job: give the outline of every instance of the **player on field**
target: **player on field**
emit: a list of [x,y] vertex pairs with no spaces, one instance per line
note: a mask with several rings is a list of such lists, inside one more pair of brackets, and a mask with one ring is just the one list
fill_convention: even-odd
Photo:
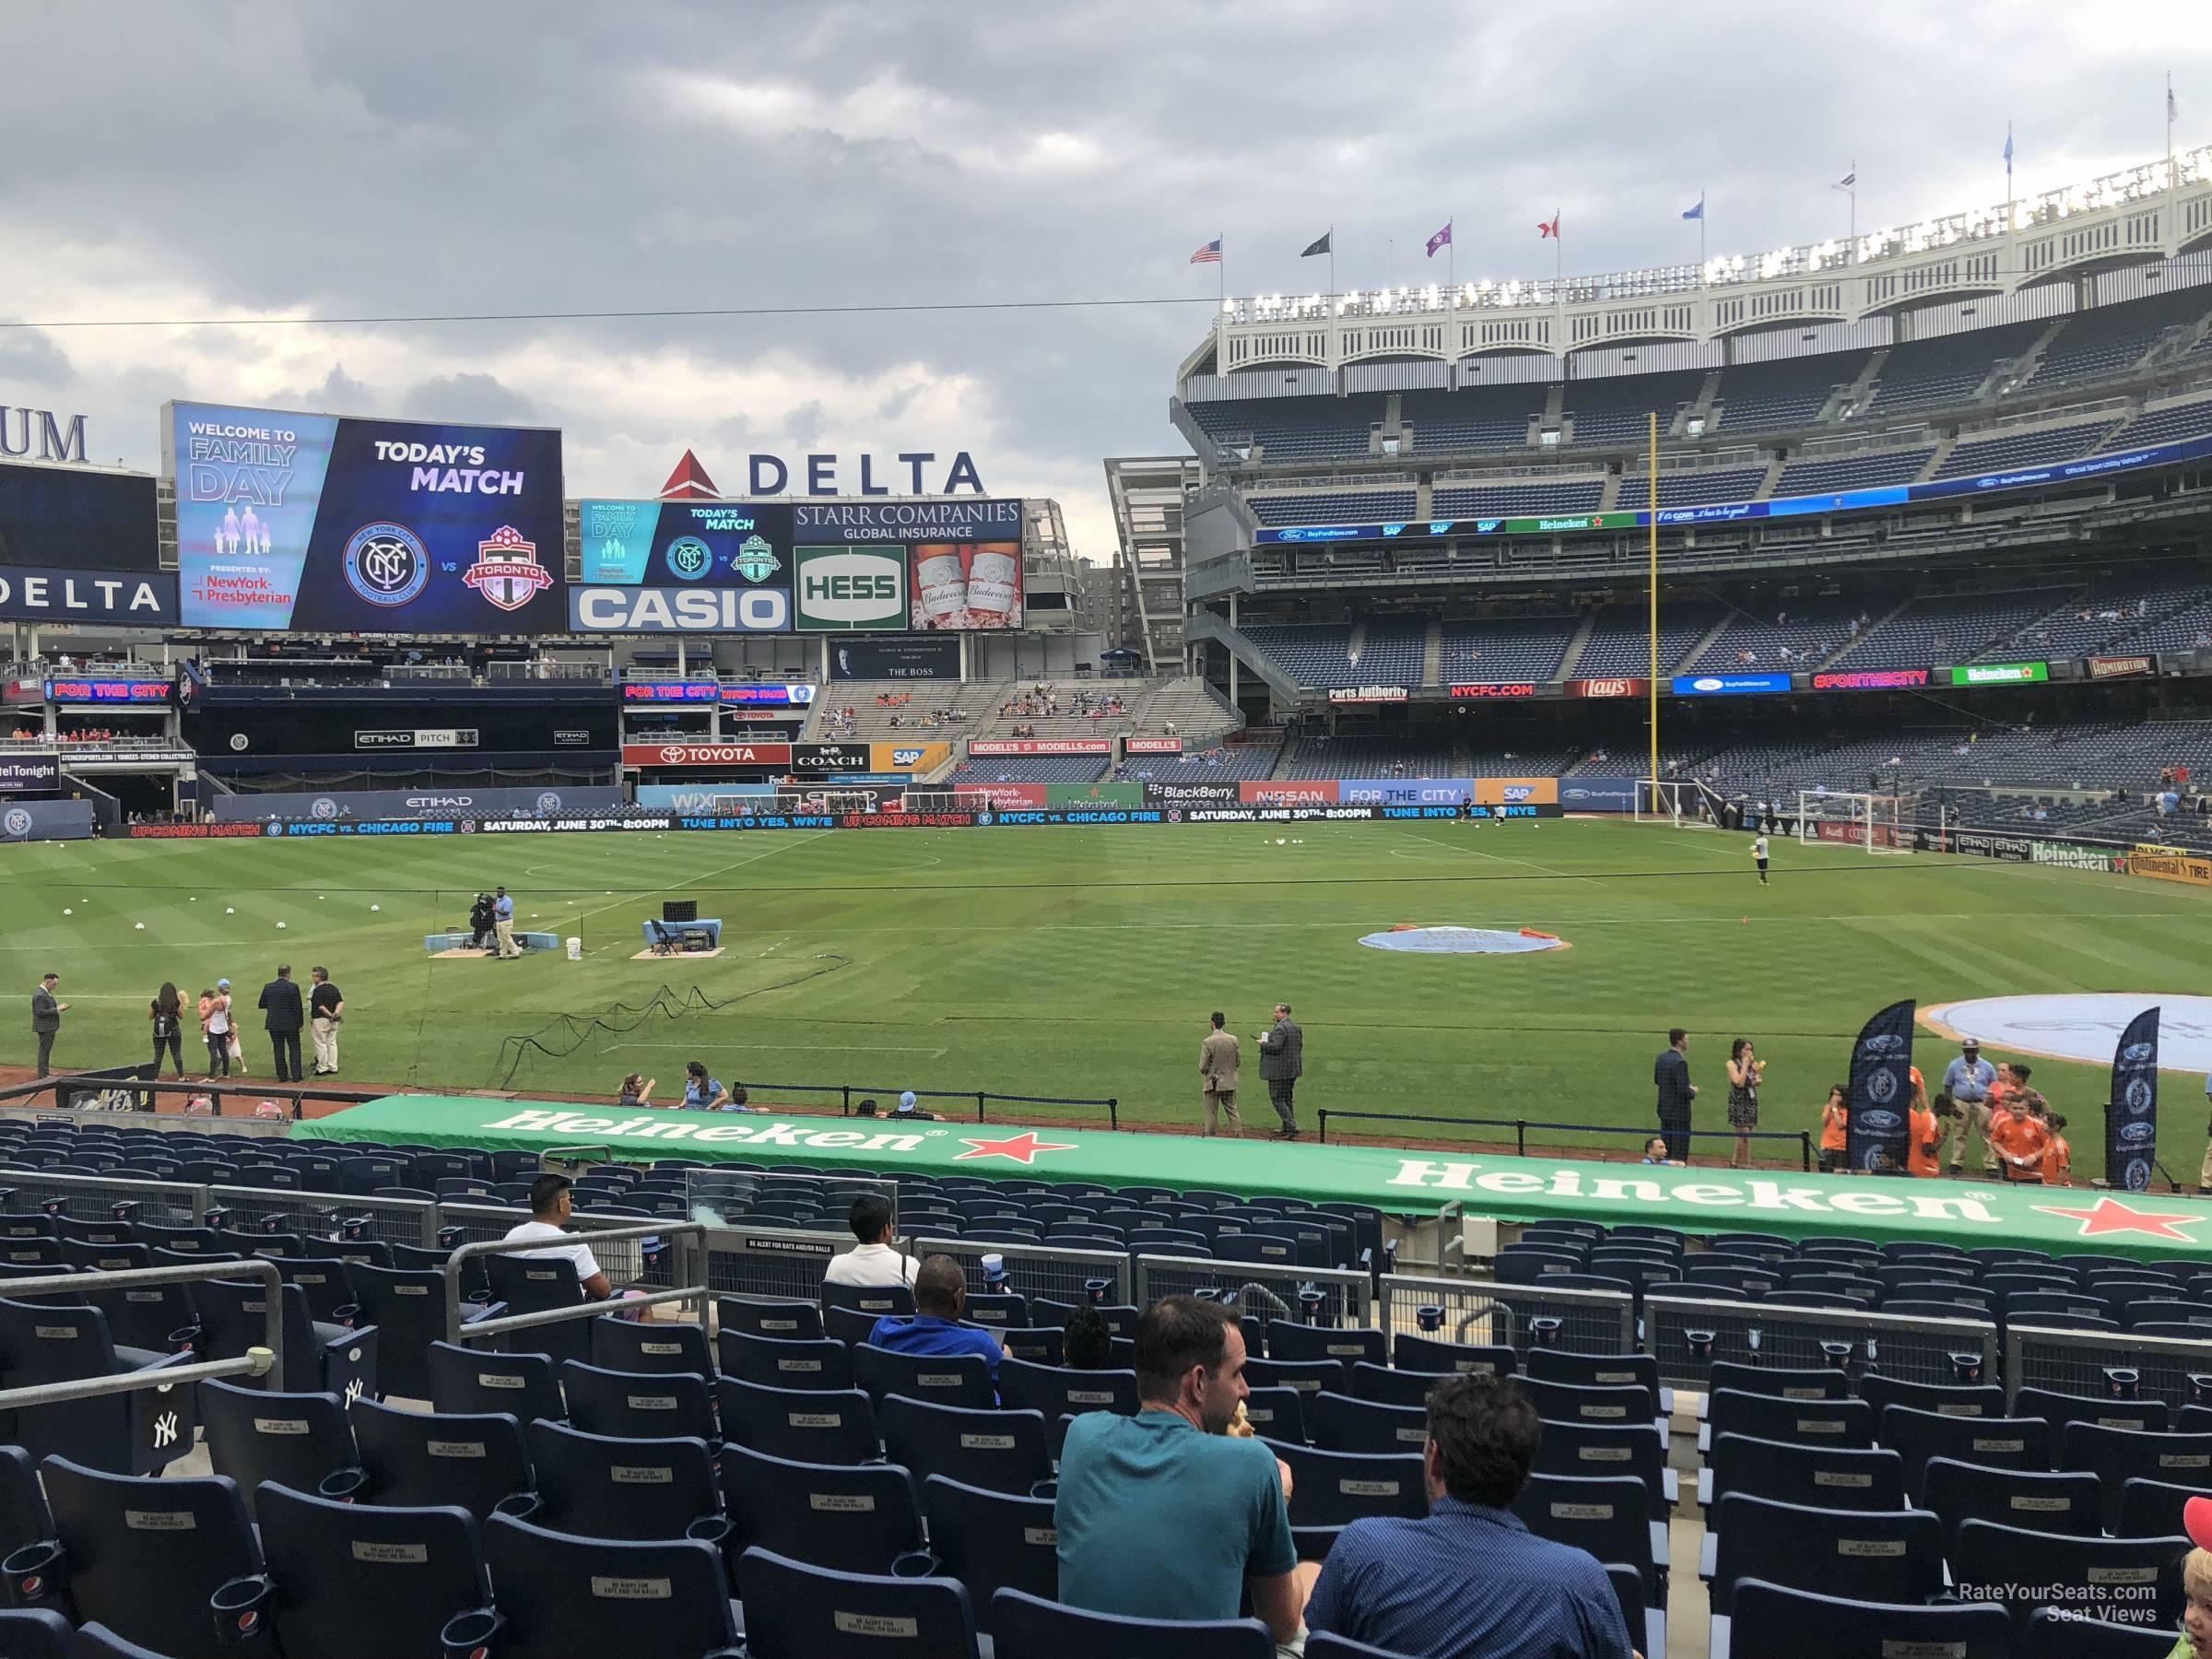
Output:
[[1769,836],[1762,830],[1752,841],[1751,852],[1756,863],[1760,885],[1769,885],[1770,852]]

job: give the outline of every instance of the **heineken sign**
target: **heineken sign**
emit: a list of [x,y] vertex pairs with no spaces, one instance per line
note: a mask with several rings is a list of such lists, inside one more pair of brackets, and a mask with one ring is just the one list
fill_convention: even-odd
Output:
[[2043,682],[2049,679],[2049,665],[2044,661],[2009,664],[1981,664],[1954,666],[1949,671],[1950,682],[1954,687]]
[[1606,1223],[1648,1222],[1695,1231],[1757,1230],[1794,1237],[1845,1232],[1880,1241],[1916,1240],[2194,1258],[2212,1250],[2212,1209],[2144,1194],[1901,1178],[1805,1175],[1357,1147],[1240,1146],[1232,1161],[1196,1137],[1139,1133],[785,1114],[657,1111],[628,1114],[556,1104],[531,1105],[466,1097],[393,1096],[290,1128],[293,1138],[496,1148],[603,1147],[615,1159],[649,1161],[660,1156],[805,1164],[834,1153],[839,1166],[905,1171],[1206,1188],[1373,1205],[1390,1216],[1428,1218],[1451,1201],[1469,1215],[1521,1223],[1562,1216]]

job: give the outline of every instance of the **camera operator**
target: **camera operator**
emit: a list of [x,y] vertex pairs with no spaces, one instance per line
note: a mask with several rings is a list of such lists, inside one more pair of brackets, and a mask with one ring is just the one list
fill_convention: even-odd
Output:
[[489,894],[479,892],[468,915],[471,933],[470,948],[489,948],[494,922],[493,902]]

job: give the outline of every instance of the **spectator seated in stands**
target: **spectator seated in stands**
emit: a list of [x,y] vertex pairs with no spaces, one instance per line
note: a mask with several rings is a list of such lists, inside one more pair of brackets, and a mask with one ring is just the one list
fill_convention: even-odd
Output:
[[1533,1535],[1511,1507],[1531,1478],[1541,1429],[1535,1407],[1514,1380],[1463,1373],[1444,1378],[1430,1390],[1423,1459],[1431,1512],[1424,1519],[1371,1518],[1351,1522],[1332,1548],[1306,1609],[1310,1628],[1392,1651],[1452,1659],[1551,1659],[1555,1655],[1625,1659],[1634,1651],[1607,1571],[1586,1551]]
[[1230,1433],[1250,1388],[1244,1379],[1245,1347],[1234,1311],[1185,1295],[1170,1295],[1145,1311],[1135,1335],[1135,1364],[1142,1408],[1135,1418],[1100,1410],[1075,1417],[1066,1432],[1055,1503],[1060,1601],[1090,1611],[1136,1618],[1187,1620],[1236,1618],[1248,1584],[1253,1611],[1280,1644],[1294,1641],[1315,1569],[1298,1563],[1284,1497],[1288,1472],[1262,1442]]
[[530,1195],[531,1220],[515,1225],[504,1236],[507,1241],[546,1240],[546,1247],[515,1253],[524,1257],[568,1259],[573,1266],[577,1284],[586,1300],[606,1300],[617,1295],[611,1281],[586,1244],[563,1230],[573,1213],[572,1182],[566,1175],[546,1172],[533,1182]]
[[1112,1331],[1100,1313],[1088,1304],[1079,1304],[1065,1316],[1062,1341],[1062,1363],[1066,1369],[1092,1371],[1109,1369],[1112,1366]]
[[858,1242],[854,1249],[833,1257],[823,1276],[826,1284],[853,1287],[912,1286],[918,1274],[919,1263],[897,1250],[892,1209],[888,1200],[874,1194],[865,1194],[853,1200],[848,1223]]
[[953,1258],[940,1254],[923,1260],[912,1281],[916,1313],[911,1318],[888,1314],[877,1322],[868,1337],[869,1345],[896,1353],[934,1358],[972,1355],[985,1359],[995,1386],[999,1362],[1005,1351],[1000,1340],[981,1329],[960,1324],[968,1297],[963,1271]]

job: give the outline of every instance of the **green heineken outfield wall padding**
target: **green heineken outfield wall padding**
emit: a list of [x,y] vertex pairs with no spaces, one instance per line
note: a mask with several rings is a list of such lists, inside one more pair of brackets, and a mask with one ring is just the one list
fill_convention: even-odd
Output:
[[1882,1241],[1912,1240],[2167,1258],[2212,1258],[2212,1205],[2144,1194],[1932,1180],[1877,1179],[1631,1165],[1589,1161],[1080,1130],[821,1117],[651,1111],[625,1115],[596,1108],[423,1095],[388,1097],[291,1128],[295,1139],[541,1150],[554,1146],[605,1145],[622,1159],[680,1158],[1215,1189],[1373,1205],[1394,1214],[1428,1216],[1453,1200],[1467,1214],[1519,1222],[1562,1217],[1606,1224],[1653,1223],[1691,1232],[1757,1231],[1790,1236],[1843,1235]]

